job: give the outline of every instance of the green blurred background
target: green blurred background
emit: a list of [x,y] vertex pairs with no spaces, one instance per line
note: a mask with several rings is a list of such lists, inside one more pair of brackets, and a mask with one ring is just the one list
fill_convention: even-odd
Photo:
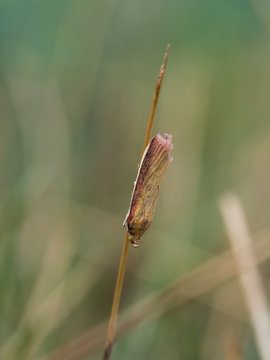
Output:
[[[122,223],[127,211],[142,146],[155,83],[167,43],[172,44],[153,133],[167,132],[173,135],[173,161],[167,172],[161,187],[153,226],[144,234],[140,249],[130,249],[126,276],[120,310],[163,289],[166,285],[188,273],[198,265],[229,248],[229,244],[218,208],[218,198],[227,190],[234,190],[242,201],[251,233],[255,234],[269,226],[270,194],[270,100],[270,4],[261,0],[204,0],[163,1],[99,0],[0,0],[0,7],[0,212],[0,349],[1,359],[38,359],[67,344],[109,316],[117,270],[125,232]],[[142,326],[133,329],[119,339],[111,359],[241,359],[256,360],[258,356],[238,282],[234,280]],[[268,291],[269,261],[260,268]],[[91,358],[100,359],[100,348]]]

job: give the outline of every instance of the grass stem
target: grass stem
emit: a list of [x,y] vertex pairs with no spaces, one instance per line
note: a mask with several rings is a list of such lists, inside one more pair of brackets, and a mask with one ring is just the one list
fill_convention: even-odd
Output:
[[[114,341],[115,337],[117,322],[118,312],[121,295],[126,267],[129,244],[129,235],[130,234],[126,233],[119,266],[117,280],[116,282],[113,300],[110,318],[108,326],[106,343],[103,355],[103,360],[108,360],[110,359]],[[168,57],[170,45],[167,46],[164,58],[159,74],[155,89],[150,112],[148,120],[142,152],[142,156],[147,146],[150,141],[153,127],[156,109],[158,99],[164,75]]]
[[110,319],[108,327],[106,345],[105,343],[105,348],[103,356],[103,360],[108,360],[110,357],[112,349],[116,331],[117,318],[122,289],[127,260],[127,257],[129,245],[129,238],[128,233],[126,233],[119,266],[117,280],[116,282]]

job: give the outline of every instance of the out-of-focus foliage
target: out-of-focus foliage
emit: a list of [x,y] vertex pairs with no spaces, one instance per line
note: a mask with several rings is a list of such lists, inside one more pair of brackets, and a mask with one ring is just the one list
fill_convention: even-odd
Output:
[[[174,141],[173,161],[161,186],[154,222],[143,238],[140,249],[130,249],[121,309],[157,291],[229,246],[218,208],[218,197],[228,189],[234,190],[243,202],[251,233],[255,234],[269,226],[270,199],[270,98],[270,5],[260,0],[199,1],[69,0],[0,0],[0,237],[0,349],[1,359],[36,359],[67,343],[109,316],[113,291],[124,234],[122,223],[127,210],[135,177],[156,79],[167,43],[172,44],[153,133],[172,133]],[[240,359],[254,360],[258,358],[242,295],[235,280],[174,311],[128,333],[119,340],[113,355],[115,359],[232,359],[232,352]],[[269,274],[269,262],[259,268],[266,281]]]

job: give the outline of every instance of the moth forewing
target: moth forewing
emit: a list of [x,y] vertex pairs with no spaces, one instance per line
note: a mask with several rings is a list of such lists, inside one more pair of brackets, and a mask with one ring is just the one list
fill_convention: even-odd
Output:
[[168,166],[172,159],[170,153],[173,147],[172,140],[172,136],[167,134],[162,135],[158,134],[149,143],[143,155],[134,185],[129,209],[123,225],[125,225],[130,236],[130,240],[134,247],[139,246],[139,241],[141,237],[151,224],[153,219],[160,184]]
[[124,221],[123,224],[127,229],[128,230],[127,224],[128,218],[129,217],[131,208],[132,202],[134,195],[137,183],[140,173],[145,156],[149,148],[151,141],[150,142],[147,146],[144,151],[139,165],[137,174],[136,178],[134,182],[134,185],[131,197],[130,205]]

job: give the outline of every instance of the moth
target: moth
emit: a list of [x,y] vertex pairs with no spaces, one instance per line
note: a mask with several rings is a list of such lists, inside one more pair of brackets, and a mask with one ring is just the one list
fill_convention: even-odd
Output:
[[172,136],[165,133],[164,135],[158,134],[154,136],[144,151],[138,171],[133,190],[129,209],[123,224],[126,228],[129,235],[129,239],[134,247],[138,247],[142,234],[148,229],[152,222],[156,205],[160,184],[167,169],[172,159],[170,152],[173,148],[172,140]]

